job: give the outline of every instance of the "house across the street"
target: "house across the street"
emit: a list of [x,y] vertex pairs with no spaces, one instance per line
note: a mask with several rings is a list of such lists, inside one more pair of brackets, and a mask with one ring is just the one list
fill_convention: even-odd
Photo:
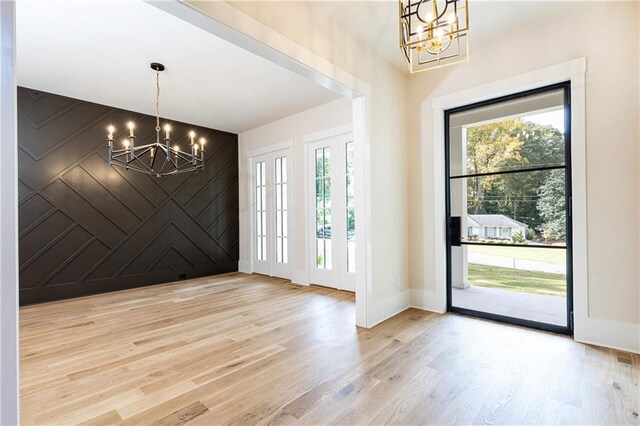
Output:
[[467,224],[469,237],[486,238],[498,238],[511,239],[515,234],[520,232],[524,238],[526,235],[526,224],[501,214],[475,214],[473,215],[468,215]]

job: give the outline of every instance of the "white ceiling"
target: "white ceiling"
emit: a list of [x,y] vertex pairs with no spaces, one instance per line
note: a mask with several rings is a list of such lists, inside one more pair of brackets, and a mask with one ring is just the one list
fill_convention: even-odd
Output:
[[[539,0],[523,1],[511,0],[507,1],[469,0],[470,40],[470,58],[472,58],[473,51],[511,34],[564,18],[569,14],[586,7],[588,2],[580,1],[549,1]],[[409,73],[399,47],[398,0],[343,1],[321,0],[309,0],[312,5],[336,24],[362,42],[371,49],[401,70]]]
[[140,0],[114,1],[45,1],[19,0],[17,8],[17,63],[18,85],[143,113],[155,115],[155,74],[149,67],[149,62],[162,62],[168,69],[161,74],[161,115],[170,119],[238,133],[333,100],[339,96],[302,77],[182,21]]

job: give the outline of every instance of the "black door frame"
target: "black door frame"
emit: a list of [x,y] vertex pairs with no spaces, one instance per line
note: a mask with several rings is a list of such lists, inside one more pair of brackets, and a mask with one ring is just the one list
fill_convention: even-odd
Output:
[[[445,195],[446,225],[446,257],[447,311],[522,326],[569,335],[573,334],[573,260],[572,208],[571,153],[571,89],[570,82],[566,81],[484,101],[449,109],[444,111],[445,129]],[[451,254],[452,242],[451,213],[451,186],[450,181],[452,177],[450,173],[450,115],[457,113],[551,91],[562,89],[564,94],[565,154],[565,194],[567,234],[566,246],[567,318],[567,326],[561,326],[474,310],[452,306],[452,258]],[[559,169],[559,167],[539,167],[514,171],[510,173],[523,172],[529,172],[554,169]],[[467,245],[483,245],[485,244],[464,242]],[[506,172],[488,173],[490,174],[503,174]],[[518,245],[507,245],[517,249]]]

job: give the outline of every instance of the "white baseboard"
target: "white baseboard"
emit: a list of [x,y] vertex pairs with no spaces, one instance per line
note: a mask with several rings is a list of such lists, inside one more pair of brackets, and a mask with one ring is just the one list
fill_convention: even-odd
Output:
[[244,273],[250,274],[253,272],[251,268],[251,262],[247,260],[239,260],[238,263],[238,271]]
[[291,281],[295,284],[307,286],[310,285],[310,284],[307,271],[303,269],[293,269],[292,274]]
[[574,339],[579,342],[635,353],[640,353],[640,324],[625,323],[594,318],[581,318],[583,319],[576,318],[574,326]]
[[409,300],[410,302],[410,290],[405,290],[381,301],[375,303],[373,311],[374,313],[369,317],[368,328],[371,328],[402,312],[410,307]]
[[431,312],[440,313],[446,313],[446,306],[439,300],[439,296],[437,292],[432,290],[426,290],[410,289],[410,306],[415,308],[420,309]]

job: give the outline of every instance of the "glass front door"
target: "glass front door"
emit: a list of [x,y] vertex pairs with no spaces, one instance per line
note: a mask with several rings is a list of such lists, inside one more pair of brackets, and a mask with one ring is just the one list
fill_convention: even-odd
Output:
[[571,217],[569,84],[565,83],[451,110],[445,112],[446,128],[448,252],[448,306],[450,311],[565,333],[571,333]]

